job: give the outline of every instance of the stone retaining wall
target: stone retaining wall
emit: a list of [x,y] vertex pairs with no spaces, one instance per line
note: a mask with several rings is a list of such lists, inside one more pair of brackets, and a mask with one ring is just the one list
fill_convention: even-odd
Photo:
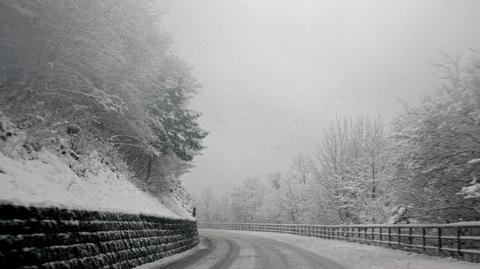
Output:
[[199,241],[196,222],[191,220],[171,219],[162,217],[105,212],[51,208],[26,207],[9,205],[0,205],[0,268],[49,268],[53,269],[84,268],[130,268],[157,260],[189,249],[197,245]]

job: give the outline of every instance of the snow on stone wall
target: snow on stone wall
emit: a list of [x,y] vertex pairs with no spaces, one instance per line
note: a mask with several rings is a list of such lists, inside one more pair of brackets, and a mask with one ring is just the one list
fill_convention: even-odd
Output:
[[108,268],[130,268],[157,260],[192,248],[197,245],[199,241],[196,223],[192,220],[178,219],[154,216],[104,212],[53,208],[27,207],[5,204],[0,204],[0,268]]

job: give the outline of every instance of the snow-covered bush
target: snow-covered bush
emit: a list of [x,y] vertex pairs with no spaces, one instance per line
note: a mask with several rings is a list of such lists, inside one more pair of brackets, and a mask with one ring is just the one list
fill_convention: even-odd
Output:
[[[457,59],[446,58],[448,61],[440,66],[444,83],[437,93],[425,99],[421,105],[414,107],[408,107],[404,113],[395,121],[394,132],[397,145],[395,190],[400,203],[410,205],[418,218],[425,221],[445,222],[463,220],[480,220],[480,199],[463,199],[474,198],[477,186],[474,180],[472,185],[467,186],[472,179],[480,176],[480,166],[467,163],[480,156],[480,53],[475,51],[469,55],[469,60],[464,62]],[[460,190],[464,195],[456,195]]]
[[[469,199],[480,198],[480,183],[477,178],[478,177],[474,176],[472,181],[469,184],[469,185],[462,188],[459,194],[460,195],[464,196],[465,199]],[[476,158],[469,161],[467,164],[471,166],[479,166],[480,164],[480,158]]]

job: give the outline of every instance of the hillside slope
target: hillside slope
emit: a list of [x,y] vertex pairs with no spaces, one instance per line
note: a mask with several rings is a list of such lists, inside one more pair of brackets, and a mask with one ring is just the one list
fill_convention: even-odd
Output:
[[[181,196],[173,196],[155,197],[141,190],[132,182],[133,176],[124,171],[113,169],[101,161],[101,155],[97,152],[92,152],[87,156],[82,156],[76,159],[69,155],[64,155],[58,152],[49,150],[47,145],[36,151],[32,151],[25,145],[26,132],[17,128],[9,121],[4,116],[0,122],[0,187],[0,202],[21,205],[28,205],[49,207],[54,206],[65,208],[142,214],[191,219],[188,200]],[[183,193],[182,187],[178,186],[174,193]]]
[[188,65],[177,55],[170,36],[162,30],[161,21],[162,7],[157,0],[108,0],[102,1],[9,0],[0,2],[0,96],[0,140],[1,166],[0,179],[1,199],[18,203],[53,204],[75,207],[189,217],[192,210],[189,197],[178,178],[191,167],[193,158],[203,149],[203,139],[207,134],[198,124],[199,113],[189,109],[189,102],[200,86],[191,74]]

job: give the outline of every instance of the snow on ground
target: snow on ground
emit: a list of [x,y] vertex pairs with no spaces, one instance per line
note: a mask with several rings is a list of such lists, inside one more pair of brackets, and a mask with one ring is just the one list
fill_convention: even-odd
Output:
[[[95,175],[91,173],[84,177],[79,177],[61,160],[56,155],[44,150],[38,153],[38,160],[11,159],[0,152],[0,199],[2,203],[12,203],[22,205],[49,206],[57,206],[66,208],[120,212],[137,214],[139,213],[177,218],[181,217],[169,209],[158,200],[146,193],[140,190],[124,176],[113,172],[98,162]],[[189,217],[185,210],[185,214],[180,213],[182,218]]]
[[135,267],[135,269],[155,269],[167,267],[174,263],[186,258],[191,255],[202,249],[205,249],[209,247],[204,244],[204,242],[200,241],[200,244],[190,249],[177,254],[172,255],[161,259],[154,262],[148,263]]
[[331,259],[349,268],[356,269],[452,269],[479,269],[479,264],[460,261],[450,258],[437,257],[420,254],[377,246],[373,246],[362,244],[342,241],[300,236],[288,234],[261,232],[229,231],[236,233],[246,233],[257,236],[273,239],[298,246],[308,250],[314,253]]

